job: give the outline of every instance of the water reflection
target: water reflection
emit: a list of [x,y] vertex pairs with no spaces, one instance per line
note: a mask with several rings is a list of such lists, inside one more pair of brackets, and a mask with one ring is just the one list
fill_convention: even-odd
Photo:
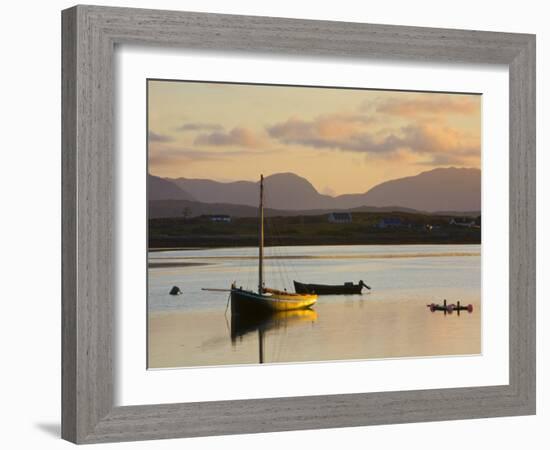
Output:
[[[228,297],[224,293],[202,291],[203,286],[227,288],[231,280],[242,281],[244,287],[253,289],[257,281],[257,262],[240,256],[257,255],[257,249],[236,248],[154,253],[155,259],[162,257],[173,263],[172,257],[183,259],[187,256],[227,257],[223,259],[192,260],[192,263],[209,262],[205,265],[171,266],[150,268],[148,282],[148,365],[152,368],[255,364],[260,360],[279,363],[472,354],[481,353],[481,258],[477,256],[448,256],[481,251],[479,246],[400,246],[292,247],[293,255],[315,256],[315,258],[289,259],[284,261],[292,276],[279,280],[276,263],[266,266],[266,278],[272,280],[274,285],[291,289],[292,279],[312,280],[336,285],[345,280],[364,279],[374,290],[359,296],[321,296],[312,310],[288,312],[258,317],[232,317],[226,312]],[[426,304],[442,303],[443,299],[463,305],[473,304],[473,313],[463,311],[447,314],[443,311],[431,313]],[[168,293],[173,285],[179,285],[184,295],[172,296]],[[362,259],[355,256],[366,254],[374,256]],[[375,258],[391,253],[396,257]],[[420,254],[424,257],[397,257]],[[335,254],[349,257],[327,258]]]
[[316,322],[317,318],[317,314],[315,310],[309,309],[275,312],[267,312],[263,314],[231,314],[231,322],[230,333],[232,345],[235,346],[242,341],[242,337],[248,334],[258,332],[258,362],[262,363],[266,362],[266,357],[264,347],[265,336],[269,330],[279,330],[306,324],[312,324]]

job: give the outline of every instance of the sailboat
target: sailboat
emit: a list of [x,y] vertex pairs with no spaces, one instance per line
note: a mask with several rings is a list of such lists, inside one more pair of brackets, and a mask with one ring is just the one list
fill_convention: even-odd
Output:
[[270,313],[295,310],[305,309],[309,308],[317,302],[317,294],[313,294],[307,293],[303,294],[287,292],[286,290],[281,290],[269,288],[264,285],[264,179],[262,174],[260,180],[259,223],[259,242],[258,265],[258,291],[246,290],[241,287],[237,287],[236,282],[232,283],[230,290],[231,308],[232,314],[244,314],[249,313],[253,314]]

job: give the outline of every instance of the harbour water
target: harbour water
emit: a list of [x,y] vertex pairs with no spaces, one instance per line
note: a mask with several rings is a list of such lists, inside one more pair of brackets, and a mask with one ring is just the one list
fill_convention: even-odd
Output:
[[[475,354],[481,353],[481,245],[373,245],[369,246],[302,246],[265,248],[265,276],[266,286],[293,291],[292,280],[310,283],[333,284],[362,280],[373,289],[360,295],[340,296],[320,296],[312,310],[300,311],[244,323],[231,317],[230,308],[226,310],[229,293],[205,291],[201,288],[228,289],[233,281],[244,288],[257,289],[257,248],[193,249],[149,252],[148,299],[148,366],[154,368],[247,364],[296,362]],[[426,305],[430,303],[442,303],[445,298],[450,303],[473,304],[473,312],[452,313],[430,312]],[[172,296],[168,293],[173,285],[181,287],[182,295]]]

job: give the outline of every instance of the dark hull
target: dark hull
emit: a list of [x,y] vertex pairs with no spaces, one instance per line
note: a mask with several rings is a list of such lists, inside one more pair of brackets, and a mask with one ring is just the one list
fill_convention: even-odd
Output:
[[258,317],[269,316],[273,311],[262,300],[260,296],[252,292],[250,292],[233,289],[231,292],[231,309],[232,315],[240,314],[245,315],[260,316]]
[[350,283],[342,285],[333,285],[311,284],[301,283],[294,280],[294,285],[296,293],[306,294],[329,295],[345,295],[362,294],[362,284],[356,284]]

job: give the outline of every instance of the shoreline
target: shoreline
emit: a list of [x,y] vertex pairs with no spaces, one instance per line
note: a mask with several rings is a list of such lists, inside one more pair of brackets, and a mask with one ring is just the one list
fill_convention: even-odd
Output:
[[[437,240],[432,242],[428,241],[409,241],[395,242],[391,241],[375,242],[344,242],[338,243],[333,242],[329,243],[309,242],[288,244],[274,243],[266,243],[265,247],[318,247],[363,246],[392,246],[396,245],[403,246],[436,245],[436,246],[453,245],[482,245],[480,240],[471,241],[467,240],[461,241],[443,241]],[[200,245],[148,246],[147,251],[152,253],[156,252],[171,251],[185,251],[215,249],[246,248],[257,248],[257,242],[252,243],[248,241],[243,242],[240,246],[238,242],[232,241],[231,243],[225,242],[223,244],[217,243],[206,244]]]
[[[284,255],[265,256],[264,260],[333,260],[337,259],[344,260],[366,259],[370,260],[377,259],[397,259],[420,258],[449,257],[480,257],[482,252],[449,252],[437,253],[432,252],[428,253],[392,254],[377,254],[337,255]],[[258,256],[185,256],[182,261],[174,261],[170,258],[165,263],[158,259],[153,262],[148,262],[148,268],[169,268],[186,267],[214,265],[216,262],[237,260],[241,261],[248,260],[256,260]],[[210,260],[213,262],[189,262],[189,260]]]
[[183,267],[188,267],[205,266],[213,264],[211,263],[189,262],[174,262],[170,261],[165,263],[156,261],[157,262],[148,262],[148,268],[160,268]]

